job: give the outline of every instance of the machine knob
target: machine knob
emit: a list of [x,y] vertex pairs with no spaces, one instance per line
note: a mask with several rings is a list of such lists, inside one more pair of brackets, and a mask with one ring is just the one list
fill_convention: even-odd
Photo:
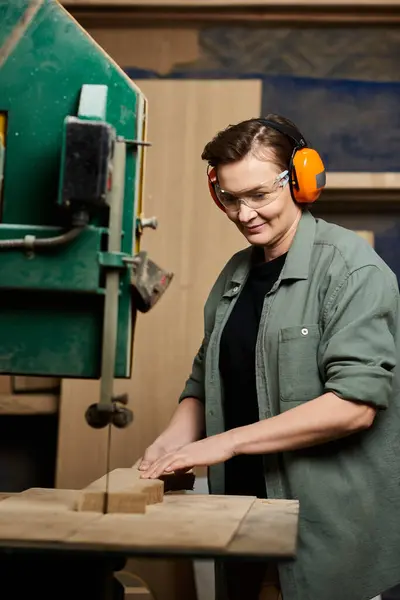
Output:
[[158,222],[156,217],[144,218],[143,216],[140,220],[140,225],[142,229],[148,228],[157,229],[158,225]]

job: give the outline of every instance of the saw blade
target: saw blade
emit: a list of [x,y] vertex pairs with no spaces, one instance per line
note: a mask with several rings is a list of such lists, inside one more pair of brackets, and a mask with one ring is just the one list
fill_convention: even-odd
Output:
[[[120,274],[118,269],[109,269],[106,273],[102,352],[100,395],[98,409],[109,413],[106,458],[106,489],[104,499],[104,513],[108,512],[109,486],[109,475],[111,464],[111,449],[114,408],[114,396],[113,392],[117,349],[118,318],[119,304]],[[112,183],[109,202],[108,253],[117,253],[121,251],[122,226],[122,220],[126,158],[126,148],[123,141],[116,141],[114,151],[114,163]]]
[[106,482],[104,498],[103,513],[106,514],[108,513],[109,501],[109,494],[110,488],[109,481],[110,483],[111,460],[111,452],[112,430],[112,424],[109,424],[108,427],[107,439],[106,462]]

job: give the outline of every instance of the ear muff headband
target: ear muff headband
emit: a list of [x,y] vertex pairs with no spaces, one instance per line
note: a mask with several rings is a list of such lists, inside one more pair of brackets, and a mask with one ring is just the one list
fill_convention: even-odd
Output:
[[[318,152],[310,147],[305,139],[298,130],[285,124],[281,124],[265,119],[260,118],[256,120],[266,126],[272,128],[290,138],[294,143],[294,147],[289,166],[289,180],[291,193],[294,200],[300,204],[311,204],[317,200],[326,184],[326,173],[323,161]],[[207,172],[208,178],[208,183],[211,196],[219,208],[225,212],[225,209],[218,199],[214,187],[217,182],[217,176],[215,167],[209,168]]]
[[318,152],[311,148],[303,136],[296,128],[265,119],[259,118],[258,121],[265,126],[270,127],[290,138],[294,143],[294,147],[289,166],[290,181],[290,188],[293,199],[300,204],[309,204],[315,202],[319,197],[326,184],[326,173],[324,164]]
[[215,186],[217,182],[217,176],[216,169],[213,167],[209,166],[207,171],[208,183],[209,190],[212,198],[217,206],[224,212],[226,212],[225,208],[222,204],[218,198],[215,190]]

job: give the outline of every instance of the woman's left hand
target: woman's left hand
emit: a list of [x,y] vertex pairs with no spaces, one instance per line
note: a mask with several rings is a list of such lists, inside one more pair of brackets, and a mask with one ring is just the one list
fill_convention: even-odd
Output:
[[229,432],[209,437],[182,447],[178,451],[166,454],[155,461],[147,470],[142,472],[141,478],[147,478],[151,479],[160,477],[162,474],[182,470],[187,470],[199,466],[208,466],[227,461],[235,455],[233,437]]

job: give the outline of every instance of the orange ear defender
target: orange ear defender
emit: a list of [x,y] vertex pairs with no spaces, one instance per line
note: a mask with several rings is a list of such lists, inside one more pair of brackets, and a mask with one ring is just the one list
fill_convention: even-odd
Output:
[[[294,200],[300,204],[309,204],[315,202],[319,197],[326,184],[326,173],[323,161],[317,151],[309,147],[305,139],[297,129],[286,125],[260,118],[256,120],[265,126],[273,128],[291,139],[294,143],[294,147],[289,166],[289,181],[291,193]],[[217,181],[216,168],[211,168],[207,173],[210,192],[214,201],[221,210],[225,211],[223,205],[219,202],[214,187]]]
[[226,212],[225,208],[219,200],[215,191],[215,186],[217,182],[217,177],[216,170],[213,166],[207,170],[208,184],[209,190],[212,198],[218,207],[224,212]]

